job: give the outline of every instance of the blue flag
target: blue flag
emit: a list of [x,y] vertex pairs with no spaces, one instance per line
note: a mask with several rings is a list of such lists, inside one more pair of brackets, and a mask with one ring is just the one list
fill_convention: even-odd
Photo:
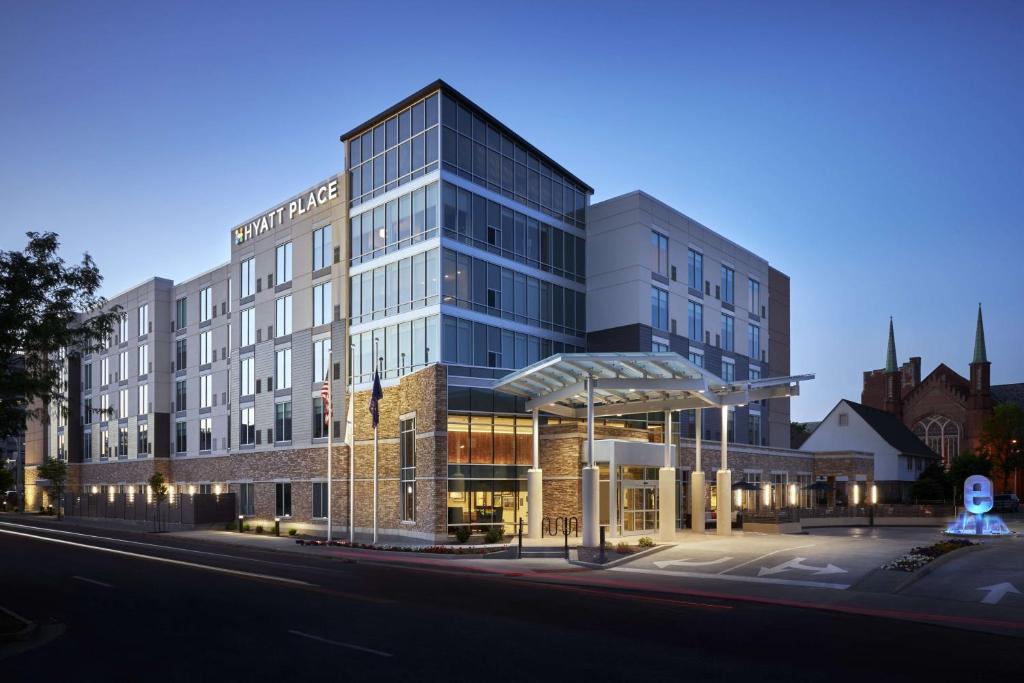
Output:
[[374,376],[373,385],[369,407],[369,411],[372,417],[373,428],[377,428],[379,421],[379,402],[383,397],[383,392],[380,381],[379,371],[375,371]]

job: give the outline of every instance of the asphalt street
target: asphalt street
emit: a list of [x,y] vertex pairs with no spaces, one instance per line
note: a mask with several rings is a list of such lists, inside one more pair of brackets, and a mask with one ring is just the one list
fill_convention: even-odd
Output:
[[273,680],[300,676],[305,680],[430,680],[477,677],[487,680],[666,680],[894,680],[1016,675],[1019,639],[880,618],[719,599],[672,596],[664,593],[546,581],[543,575],[490,574],[453,561],[445,566],[399,566],[359,559],[347,561],[199,542],[147,533],[79,530],[74,534],[0,523],[0,605],[40,623],[33,641],[0,645],[0,679],[5,681],[74,680]]

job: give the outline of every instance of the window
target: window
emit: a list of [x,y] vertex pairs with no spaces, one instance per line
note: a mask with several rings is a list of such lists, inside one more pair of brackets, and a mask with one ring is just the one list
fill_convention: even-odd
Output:
[[101,458],[109,458],[110,452],[109,433],[107,429],[103,429],[101,432],[101,439],[100,443],[101,449]]
[[207,330],[199,334],[199,339],[200,365],[205,365],[212,362],[212,331]]
[[668,252],[668,238],[664,235],[652,230],[651,233],[651,271],[665,277],[669,277]]
[[187,451],[187,423],[184,421],[179,421],[175,423],[176,433],[176,438],[175,447],[176,453],[183,453]]
[[175,411],[183,411],[187,409],[187,399],[186,380],[182,379],[183,380],[177,380],[175,384]]
[[148,374],[149,366],[149,349],[148,344],[143,344],[138,347],[137,351],[138,359],[138,376],[141,377]]
[[255,259],[251,258],[241,262],[241,274],[240,272],[241,281],[240,296],[244,298],[254,294],[256,285],[255,266]]
[[748,278],[748,311],[756,315],[759,314],[760,308],[760,285],[758,281],[752,278]]
[[212,407],[212,374],[208,374],[200,377],[200,408],[208,408]]
[[652,352],[658,353],[661,352],[668,352],[670,349],[669,344],[660,341],[652,340]]
[[400,420],[400,497],[401,517],[402,521],[416,521],[416,501],[415,490],[416,486],[415,429],[415,417],[407,419]]
[[849,425],[849,413],[840,413],[838,416],[838,426],[844,427]]
[[721,300],[726,303],[734,304],[734,284],[735,274],[733,269],[723,265],[721,268]]
[[127,389],[123,389],[119,391],[119,408],[118,417],[124,418],[128,416],[129,412],[128,406],[129,400],[128,395],[129,393]]
[[750,366],[748,372],[748,378],[751,380],[760,380],[762,376],[760,367]]
[[119,373],[118,378],[125,381],[128,377],[128,351],[123,351],[119,353]]
[[241,483],[239,486],[239,514],[245,516],[251,516],[255,515],[255,506],[254,483]]
[[689,249],[688,252],[688,286],[693,289],[702,290],[703,272],[703,255],[699,252]]
[[758,359],[760,352],[760,327],[753,324],[748,324],[748,344],[747,355],[752,359]]
[[313,325],[317,326],[330,323],[332,318],[332,294],[330,281],[314,286],[313,291]]
[[317,519],[326,519],[328,515],[328,487],[327,482],[312,482],[312,518]]
[[109,363],[109,358],[102,358],[101,361],[100,373],[101,371],[100,384],[102,386],[106,386],[110,382]]
[[721,349],[728,351],[734,351],[734,317],[723,313],[721,317]]
[[120,342],[126,342],[128,335],[128,328],[127,313],[122,313],[118,320],[118,338]]
[[279,336],[287,335],[292,333],[292,295],[281,297],[276,300],[276,335]]
[[292,241],[276,246],[276,260],[275,281],[278,285],[292,280]]
[[328,225],[313,231],[313,270],[316,271],[331,265],[332,259],[332,235],[331,226]]
[[101,421],[107,421],[112,417],[111,413],[110,404],[110,398],[109,394],[103,394],[101,397]]
[[145,415],[149,413],[149,388],[148,384],[143,384],[138,386],[138,408],[137,415]]
[[286,517],[291,516],[292,509],[291,502],[291,483],[277,483],[275,487],[276,489],[276,500],[275,515],[278,517]]
[[280,349],[275,352],[275,371],[276,383],[275,385],[277,389],[286,389],[291,388],[291,364],[292,352],[289,347],[284,349]]
[[117,454],[118,458],[127,458],[128,452],[128,426],[120,426],[118,432],[118,437]]
[[242,445],[251,445],[255,443],[254,409],[251,406],[240,410],[240,432],[239,443]]
[[207,287],[200,290],[200,301],[199,322],[209,321],[212,317],[212,287]]
[[83,402],[83,423],[88,424],[92,423],[93,403],[91,398],[86,398]]
[[148,424],[139,424],[137,428],[137,451],[140,457],[141,456],[150,452],[148,429]]
[[316,383],[322,381],[328,376],[328,372],[330,365],[331,343],[330,338],[315,340],[313,344],[313,360],[314,366],[313,379]]
[[703,341],[703,308],[702,304],[688,300],[688,338],[698,341]]
[[696,353],[691,351],[688,355],[688,359],[697,366],[703,368],[704,366],[704,358],[703,354]]
[[723,380],[727,382],[731,382],[735,381],[735,366],[733,363],[729,363],[723,362],[721,367],[722,371],[721,376]]
[[313,397],[313,438],[326,438],[328,435],[328,426],[324,413],[323,399],[319,396]]
[[185,328],[187,324],[187,297],[183,297],[176,300],[176,330],[181,330]]
[[274,432],[275,440],[279,442],[286,442],[291,440],[292,436],[292,405],[291,401],[288,401],[275,404],[275,428]]
[[668,292],[659,288],[651,286],[651,324],[655,329],[668,330]]
[[83,367],[83,391],[91,391],[93,383],[92,380],[92,364],[86,363]]
[[186,368],[187,364],[187,339],[183,338],[176,341],[175,370],[182,370]]
[[241,311],[241,326],[240,324],[241,336],[240,345],[243,347],[254,344],[256,339],[255,328],[255,308],[251,307]]
[[144,304],[138,307],[138,336],[141,337],[148,333],[149,319],[149,308],[148,304]]
[[250,356],[242,359],[241,364],[240,382],[241,390],[241,395],[245,396],[254,394],[255,386],[254,363],[254,358]]
[[199,451],[210,451],[212,447],[212,422],[210,418],[202,418],[199,423]]
[[760,412],[752,411],[748,415],[748,443],[754,445],[762,445],[761,436],[761,416]]

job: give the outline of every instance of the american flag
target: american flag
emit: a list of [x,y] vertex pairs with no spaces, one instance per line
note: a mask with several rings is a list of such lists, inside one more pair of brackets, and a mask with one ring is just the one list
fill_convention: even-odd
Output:
[[320,393],[324,409],[324,421],[325,425],[329,425],[332,413],[331,400],[331,395],[329,373],[324,381]]

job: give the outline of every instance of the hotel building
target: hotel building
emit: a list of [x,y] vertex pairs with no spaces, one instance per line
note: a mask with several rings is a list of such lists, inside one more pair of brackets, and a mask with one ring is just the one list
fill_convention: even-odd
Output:
[[[789,279],[762,259],[640,191],[591,205],[591,187],[447,84],[438,80],[342,135],[344,170],[228,229],[230,260],[182,284],[156,277],[108,300],[126,315],[103,351],[68,358],[69,417],[30,427],[26,475],[28,508],[44,503],[33,472],[45,454],[68,460],[72,491],[139,494],[153,471],[164,472],[174,495],[233,492],[241,515],[258,520],[279,517],[300,528],[322,531],[327,517],[327,427],[319,389],[328,377],[334,397],[331,518],[336,529],[443,541],[458,526],[511,528],[527,515],[528,470],[537,470],[546,516],[579,516],[585,426],[577,419],[529,413],[526,398],[493,388],[502,377],[550,357],[585,352],[673,351],[728,383],[789,374]],[[789,399],[781,395],[728,411],[730,451],[748,479],[780,486],[776,502],[782,505],[787,485],[825,474],[811,453],[788,450]],[[626,464],[610,475],[606,467],[602,518],[620,520],[613,534],[643,532],[657,526],[658,505],[635,507],[619,482],[648,479],[645,468]],[[597,437],[650,445],[665,440],[662,412],[595,420]],[[677,423],[677,525],[684,525],[696,423],[690,410]],[[379,367],[384,390],[374,463],[374,435],[367,408],[374,369]],[[720,440],[720,420],[705,419],[702,439]],[[858,460],[842,471],[869,477]],[[350,394],[354,397],[354,426],[345,423]],[[639,497],[658,498],[656,484]],[[348,492],[352,456],[354,495]],[[713,463],[714,443],[704,450]]]

